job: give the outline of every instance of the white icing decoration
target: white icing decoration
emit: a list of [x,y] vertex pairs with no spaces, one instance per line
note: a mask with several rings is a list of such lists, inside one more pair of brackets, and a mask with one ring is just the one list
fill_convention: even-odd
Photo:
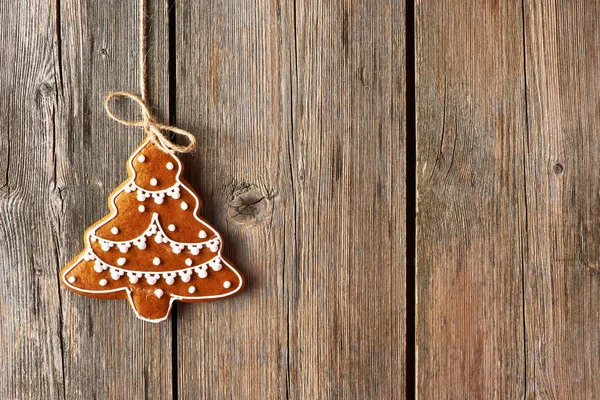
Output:
[[144,212],[145,211],[145,207],[144,205],[140,205],[138,208],[139,213],[140,212]]
[[222,265],[220,264],[220,260],[217,258],[214,259],[210,261],[209,262],[210,267],[215,271],[219,271],[222,269]]
[[102,279],[99,281],[99,285],[102,286],[106,286],[108,282],[106,279]]
[[159,221],[159,213],[153,213],[152,219],[146,231],[139,236],[133,239],[125,241],[115,241],[104,239],[92,234],[89,237],[91,241],[99,241],[103,250],[107,251],[116,244],[124,254],[133,244],[141,250],[145,249],[146,237],[155,236],[155,241],[158,243],[169,243],[173,249],[176,244],[182,250],[186,248],[194,255],[198,255],[200,250],[204,245],[211,246],[219,245],[219,238],[214,238],[210,240],[192,243],[188,242],[178,242],[168,238]]
[[120,275],[118,271],[115,271],[111,272],[111,278],[114,280],[118,280],[120,277]]
[[[198,295],[194,296],[172,295],[170,297],[169,309],[163,317],[155,319],[146,318],[139,314],[132,297],[132,291],[128,286],[123,286],[104,289],[83,289],[77,288],[68,283],[66,275],[70,273],[79,263],[83,259],[84,255],[82,255],[73,262],[71,267],[62,272],[61,279],[70,287],[84,293],[113,293],[121,291],[125,291],[128,299],[138,318],[150,322],[157,323],[164,320],[168,317],[173,301],[184,299],[196,299],[200,300],[217,299],[229,296],[234,293],[242,289],[242,277],[237,270],[232,267],[227,261],[223,260],[223,262],[237,277],[238,283],[236,288],[226,293],[211,295]],[[151,143],[151,139],[147,138],[142,144],[130,157],[128,161],[128,169],[133,172],[129,184],[112,193],[108,201],[112,204],[111,209],[111,215],[103,222],[95,228],[99,228],[105,225],[115,217],[118,213],[115,201],[118,195],[123,192],[132,192],[137,191],[139,201],[149,198],[152,192],[141,188],[136,185],[135,181],[137,174],[133,165],[133,161],[145,147]],[[173,187],[183,187],[191,197],[195,200],[192,204],[194,204],[193,215],[198,223],[205,224],[198,216],[198,212],[200,207],[200,200],[196,194],[184,186],[181,180],[182,167],[181,162],[177,157],[173,157],[173,162],[178,164],[176,176],[176,182]],[[91,233],[86,236],[87,246],[91,253],[94,252],[90,249],[90,243],[96,241],[97,237]],[[215,231],[212,227],[208,226],[207,227],[215,237],[220,238],[219,233]],[[144,276],[144,272],[134,271],[130,271],[140,278]],[[167,189],[156,192],[167,193]],[[192,251],[190,244],[184,244]],[[198,254],[198,246],[195,247],[196,254]],[[220,249],[219,252],[215,257],[220,257]],[[139,247],[138,243],[133,243]],[[146,247],[144,243],[141,247]],[[190,270],[195,267],[189,267]]]
[[185,264],[188,266],[191,266],[193,263],[192,259],[188,258],[185,260]]
[[198,272],[199,277],[202,278],[206,278],[208,276],[208,272],[206,270],[202,270]]
[[231,287],[231,283],[230,281],[226,281],[223,283],[223,287],[227,289]]
[[203,230],[202,229],[199,233],[199,237],[201,238],[205,238],[207,237],[207,233]]
[[157,186],[158,182],[156,178],[151,178],[150,183],[150,185],[155,186]]
[[190,286],[188,290],[189,293],[191,294],[195,293],[196,289],[194,286]]
[[181,208],[182,210],[186,210],[188,209],[188,205],[187,203],[183,201],[181,204]]
[[128,273],[129,281],[133,284],[134,284],[138,283],[139,279],[137,276],[132,273]]
[[152,285],[156,284],[157,280],[155,277],[148,275],[146,275],[146,279],[148,284]]
[[122,257],[117,260],[117,264],[120,266],[122,266],[126,263],[127,259]]
[[118,226],[117,228],[116,226],[111,228],[111,233],[114,235],[118,234],[119,232]]
[[160,258],[156,257],[153,260],[153,264],[156,266],[160,265],[161,261]]
[[164,292],[160,289],[156,289],[154,293],[158,298],[161,298],[163,296]]
[[175,280],[174,281],[174,277],[170,276],[168,276],[165,280],[168,285],[170,285],[174,284]]
[[144,162],[146,158],[145,157],[144,155],[140,155],[137,160],[142,163]]
[[168,230],[172,232],[176,230],[176,226],[174,224],[170,224],[168,227]]
[[154,200],[155,203],[159,205],[164,203],[164,197],[156,197]]
[[76,281],[76,277],[75,276],[71,276],[68,278],[68,282],[70,283],[74,283]]
[[168,162],[166,165],[166,168],[169,170],[173,170],[174,166],[172,162]]

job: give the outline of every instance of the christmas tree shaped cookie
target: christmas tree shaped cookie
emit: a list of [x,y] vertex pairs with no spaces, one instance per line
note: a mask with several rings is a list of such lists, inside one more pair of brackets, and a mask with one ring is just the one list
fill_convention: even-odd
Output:
[[221,255],[222,239],[218,232],[198,215],[201,204],[199,197],[182,177],[183,166],[178,157],[163,151],[147,138],[130,158],[127,165],[130,177],[113,192],[109,199],[110,214],[91,226],[84,235],[85,249],[70,262],[61,272],[61,280],[72,291],[90,297],[105,299],[127,298],[137,316],[145,321],[158,322],[167,318],[174,300],[189,302],[210,301],[230,296],[240,291],[244,284],[241,274]]

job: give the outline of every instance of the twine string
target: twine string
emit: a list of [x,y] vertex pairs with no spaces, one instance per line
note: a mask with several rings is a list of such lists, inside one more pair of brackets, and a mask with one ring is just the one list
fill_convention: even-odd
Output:
[[[195,137],[190,133],[182,129],[172,126],[160,123],[156,119],[151,113],[146,103],[147,95],[147,75],[146,52],[146,0],[140,0],[139,60],[140,76],[140,90],[141,96],[125,91],[112,92],[105,98],[105,108],[108,115],[116,121],[127,126],[137,126],[142,127],[147,136],[149,136],[153,143],[166,152],[172,154],[176,152],[185,153],[189,152],[195,149],[196,143]],[[110,108],[110,104],[112,100],[124,97],[134,101],[140,106],[142,114],[142,120],[136,121],[123,120],[115,115]],[[188,141],[188,145],[179,145],[171,141],[163,132],[169,132],[186,137]]]

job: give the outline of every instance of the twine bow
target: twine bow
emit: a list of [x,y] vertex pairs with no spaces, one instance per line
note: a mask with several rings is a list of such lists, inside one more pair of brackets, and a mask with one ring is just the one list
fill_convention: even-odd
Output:
[[[167,152],[171,154],[176,152],[185,153],[189,152],[195,149],[196,145],[196,139],[192,134],[182,129],[172,126],[160,123],[153,117],[144,100],[140,97],[130,92],[120,91],[110,93],[105,100],[105,109],[109,116],[115,120],[127,126],[138,126],[143,128],[144,132],[148,135],[155,145]],[[110,109],[110,103],[114,98],[125,97],[137,102],[141,109],[143,120],[131,121],[124,120],[116,116]],[[174,144],[162,131],[168,131],[186,137],[188,141],[188,146]]]

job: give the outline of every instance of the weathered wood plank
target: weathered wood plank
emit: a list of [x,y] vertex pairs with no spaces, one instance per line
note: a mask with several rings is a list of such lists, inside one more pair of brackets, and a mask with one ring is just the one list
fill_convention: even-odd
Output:
[[[177,2],[177,125],[199,133],[199,149],[195,156],[187,157],[187,176],[204,200],[203,215],[214,222],[228,240],[224,251],[247,276],[250,285],[243,295],[223,302],[179,306],[178,353],[180,398],[242,398],[402,398],[404,394],[404,180],[404,76],[403,3],[395,1],[374,7],[364,6],[260,2],[239,7],[233,1],[214,4]],[[258,204],[245,211],[238,206],[254,202]]]
[[245,275],[247,286],[243,294],[220,302],[178,305],[178,331],[179,397],[183,399],[212,398],[266,399],[287,397],[288,318],[286,268],[294,268],[296,264],[293,197],[289,155],[291,126],[290,105],[290,51],[288,41],[291,17],[286,6],[269,1],[249,2],[242,6],[236,1],[213,2],[176,2],[177,28],[176,114],[178,126],[196,133],[199,145],[196,153],[186,157],[186,178],[197,190],[203,201],[202,214],[222,233],[225,240],[224,253]]
[[59,267],[56,245],[57,214],[60,209],[60,196],[55,181],[53,150],[57,127],[56,117],[58,105],[58,77],[54,41],[56,26],[55,11],[49,2],[32,0],[15,3],[1,3],[0,8],[0,88],[0,103],[3,109],[0,115],[0,242],[0,286],[3,292],[0,307],[0,399],[37,398],[62,399],[64,392],[59,288],[56,273]]
[[[60,264],[64,264],[82,248],[82,235],[85,228],[108,212],[107,199],[113,188],[127,178],[125,163],[130,153],[144,137],[141,130],[120,125],[106,116],[103,106],[104,96],[113,90],[130,90],[138,93],[138,50],[139,2],[60,0],[60,34],[57,39],[56,52],[60,77],[58,97],[60,104],[56,117],[58,122],[54,142],[54,160],[45,167],[56,169],[56,205],[54,233]],[[79,296],[61,287],[63,322],[64,381],[67,398],[170,398],[172,389],[171,327],[169,323],[150,324],[137,319],[126,301],[102,301]],[[160,115],[165,116],[168,104],[168,37],[166,4],[160,1],[150,1],[148,6],[150,86],[151,102],[159,105]],[[137,109],[131,106],[129,116],[134,117]]]
[[526,124],[521,1],[498,2],[465,1],[417,1],[415,12],[418,206],[417,221],[417,396],[422,399],[505,398],[523,398],[525,391],[525,360],[522,280],[523,248],[526,241],[524,176],[525,170],[523,148],[526,144]]
[[600,162],[600,135],[598,122],[600,69],[600,5],[594,1],[569,2],[567,1],[524,1],[526,44],[527,89],[529,128],[527,147],[527,200],[528,246],[525,282],[525,302],[527,357],[527,398],[586,399],[598,398],[600,390],[597,374],[600,369],[600,312],[597,303],[600,296],[599,255],[600,231],[599,227],[600,205],[598,166]]
[[404,2],[311,2],[296,2],[295,19],[295,59],[293,63],[293,130],[291,154],[295,195],[298,262],[287,280],[290,288],[290,398],[345,398],[368,399],[403,398],[405,394],[404,339],[405,315],[405,113]]

